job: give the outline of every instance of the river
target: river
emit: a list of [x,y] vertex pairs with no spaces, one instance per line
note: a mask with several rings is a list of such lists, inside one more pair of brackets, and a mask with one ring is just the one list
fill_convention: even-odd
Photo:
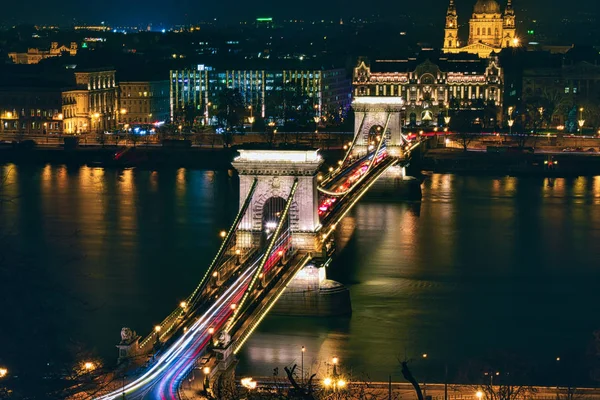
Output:
[[[516,355],[535,367],[532,375],[537,383],[550,383],[558,356],[577,365],[581,381],[589,384],[584,366],[594,331],[600,327],[600,176],[565,179],[431,175],[424,180],[422,202],[360,203],[338,226],[338,257],[328,271],[328,277],[349,286],[354,313],[348,318],[315,318],[267,317],[240,354],[239,372],[243,374],[271,375],[274,368],[301,362],[301,346],[306,346],[304,361],[307,370],[322,373],[333,356],[339,357],[341,368],[355,379],[375,380],[400,379],[399,360],[407,359],[423,380],[458,379],[472,361],[500,353]],[[74,347],[114,363],[120,328],[126,325],[144,335],[189,293],[207,267],[219,244],[218,232],[226,227],[237,211],[237,179],[232,172],[179,169],[145,170],[55,166],[28,166],[0,165],[0,175],[5,177],[0,206],[2,296],[0,339],[7,349],[20,349],[0,354],[0,363],[18,365],[24,353],[30,363],[43,364],[74,356]]]

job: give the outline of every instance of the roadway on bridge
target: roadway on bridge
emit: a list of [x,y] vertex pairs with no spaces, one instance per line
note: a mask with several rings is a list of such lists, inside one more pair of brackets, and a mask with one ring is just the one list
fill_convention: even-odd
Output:
[[260,260],[256,260],[250,266],[245,269],[230,287],[224,289],[222,293],[188,329],[185,333],[162,353],[158,356],[158,360],[142,375],[122,388],[106,395],[98,397],[99,400],[105,400],[122,398],[124,392],[127,399],[178,399],[177,389],[180,383],[194,366],[197,359],[206,348],[210,339],[209,328],[214,328],[216,332],[227,320],[232,312],[231,305],[239,301],[248,285],[250,279],[258,267]]

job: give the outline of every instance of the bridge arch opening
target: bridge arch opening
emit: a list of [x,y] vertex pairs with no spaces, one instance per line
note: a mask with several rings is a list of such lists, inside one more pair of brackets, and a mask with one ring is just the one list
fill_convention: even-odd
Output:
[[[278,226],[286,204],[286,200],[283,198],[278,196],[274,196],[267,199],[263,204],[261,224],[263,235],[263,240],[267,240]],[[289,214],[282,226],[282,232],[286,231],[290,227],[289,220]]]

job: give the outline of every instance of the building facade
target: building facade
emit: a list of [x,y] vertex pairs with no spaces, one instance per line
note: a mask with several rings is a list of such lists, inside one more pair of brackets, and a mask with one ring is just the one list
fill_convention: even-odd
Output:
[[16,87],[4,87],[0,88],[0,133],[32,135],[58,134],[62,132],[63,116],[61,109],[61,95],[60,88],[50,87],[14,86]]
[[565,131],[576,132],[579,128],[578,124],[579,120],[584,120],[584,127],[596,129],[600,127],[600,56],[591,49],[579,49],[575,47],[562,56],[539,52],[534,60],[527,60],[523,63],[522,76],[522,93],[516,98],[521,100],[512,105],[521,110],[524,120],[532,117],[527,114],[535,114],[535,110],[543,109],[539,122],[543,126],[562,127]]
[[8,53],[9,58],[16,64],[37,64],[42,60],[47,58],[59,56],[63,53],[67,53],[72,56],[77,54],[78,47],[76,42],[71,42],[69,47],[63,45],[59,46],[57,42],[52,42],[49,50],[41,50],[37,48],[29,48],[28,51],[23,53],[13,52]]
[[75,79],[76,87],[62,92],[62,112],[64,119],[64,133],[70,134],[97,133],[117,128],[118,105],[117,100],[117,89],[114,70],[102,70],[94,70],[75,72]]
[[160,81],[153,81],[119,82],[119,123],[124,124],[148,124],[168,121],[170,116],[169,95],[169,81],[164,80]]
[[521,46],[516,33],[515,13],[512,4],[512,0],[508,0],[503,14],[500,7],[496,0],[477,0],[469,24],[469,36],[467,41],[462,41],[459,37],[459,27],[457,11],[455,5],[454,0],[450,0],[446,15],[444,39],[442,48],[445,53],[456,53],[465,52],[476,54],[482,58],[488,58],[493,51],[497,53],[503,48]]
[[402,98],[405,112],[403,124],[409,126],[442,126],[448,110],[473,109],[481,109],[491,106],[500,109],[502,101],[503,82],[502,71],[495,59],[485,60],[473,57],[466,59],[443,56],[434,63],[427,58],[423,60],[414,59],[402,60],[379,60],[372,63],[364,59],[359,60],[353,75],[353,92],[355,100],[361,97],[381,97],[383,102],[389,97]]
[[171,118],[175,118],[176,111],[191,104],[201,110],[209,120],[210,103],[214,102],[220,92],[226,89],[238,89],[246,105],[251,107],[263,118],[277,120],[276,111],[270,105],[269,98],[271,94],[281,92],[289,88],[298,88],[314,107],[316,116],[322,116],[329,112],[342,110],[346,111],[351,105],[351,82],[346,76],[345,69],[313,70],[287,69],[273,70],[260,69],[230,70],[221,70],[203,65],[198,65],[196,69],[176,70],[170,71],[170,94]]

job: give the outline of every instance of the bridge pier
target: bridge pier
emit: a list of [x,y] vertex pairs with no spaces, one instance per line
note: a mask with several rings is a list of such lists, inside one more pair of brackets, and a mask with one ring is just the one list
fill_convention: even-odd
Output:
[[272,311],[275,315],[296,316],[316,316],[320,317],[341,316],[347,316],[352,313],[350,295],[349,290],[342,284],[326,278],[326,266],[318,261],[318,258],[315,262],[310,263],[300,271],[296,275],[287,287],[285,291],[279,299]]
[[375,200],[408,200],[421,201],[422,195],[420,182],[418,179],[406,175],[406,169],[404,166],[396,165],[391,167],[374,183],[365,196],[366,199]]

